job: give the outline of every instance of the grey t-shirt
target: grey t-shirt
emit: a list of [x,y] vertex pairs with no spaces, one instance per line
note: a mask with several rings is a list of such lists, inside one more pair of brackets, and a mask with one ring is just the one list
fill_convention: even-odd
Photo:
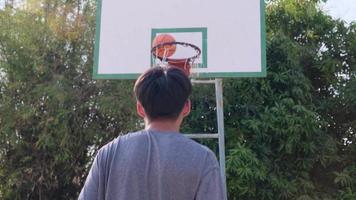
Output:
[[149,130],[143,130],[138,132],[128,134],[124,136],[120,136],[100,149],[94,161],[83,188],[78,200],[186,200],[222,200],[224,196],[218,163],[213,152],[206,147],[195,142],[179,133],[161,132]]

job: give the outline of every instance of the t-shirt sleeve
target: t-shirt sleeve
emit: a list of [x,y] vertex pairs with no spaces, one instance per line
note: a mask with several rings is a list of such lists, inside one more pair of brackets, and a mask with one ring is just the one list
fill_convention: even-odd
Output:
[[103,171],[102,160],[103,160],[101,151],[99,151],[95,158],[88,175],[84,185],[79,196],[78,200],[104,200],[104,196],[103,189],[104,191],[103,184]]
[[[223,200],[225,195],[223,189],[222,180],[217,160],[216,159],[215,155],[210,155],[208,160],[210,160],[210,164],[207,166],[207,170],[204,174],[200,182],[195,200]],[[213,154],[212,151],[211,154]]]

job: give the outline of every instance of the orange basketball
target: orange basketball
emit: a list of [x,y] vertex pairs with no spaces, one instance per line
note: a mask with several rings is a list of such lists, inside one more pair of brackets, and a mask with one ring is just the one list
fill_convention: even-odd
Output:
[[[161,58],[168,57],[172,56],[175,52],[176,50],[176,45],[174,44],[170,45],[164,45],[160,47],[156,48],[155,53],[156,56]],[[160,34],[155,37],[152,43],[152,47],[154,47],[160,44],[172,42],[176,42],[175,41],[174,37],[168,34]]]

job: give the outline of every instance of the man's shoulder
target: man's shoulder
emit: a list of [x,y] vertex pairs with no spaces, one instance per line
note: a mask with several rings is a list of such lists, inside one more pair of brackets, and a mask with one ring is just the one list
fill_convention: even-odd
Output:
[[202,153],[206,153],[208,154],[213,153],[209,148],[199,143],[194,140],[189,138],[183,134],[181,134],[182,138],[182,140],[192,147],[199,151],[204,152]]
[[144,134],[144,132],[142,131],[137,131],[135,132],[130,132],[126,134],[117,136],[117,137],[112,140],[103,146],[101,147],[99,151],[103,151],[108,150],[114,148],[119,145],[119,143],[125,142],[124,143],[131,141],[129,140],[134,140],[138,138],[143,136]]
[[136,143],[138,144],[142,141],[144,141],[149,137],[157,138],[162,139],[174,146],[180,146],[184,148],[192,153],[197,153],[205,157],[205,156],[210,158],[216,155],[207,147],[187,137],[182,133],[158,133],[150,131],[142,130],[138,130],[140,131],[130,132],[124,135],[120,135],[102,147],[99,151],[106,152],[106,154],[110,152],[115,151],[119,145],[132,145]]
[[217,165],[218,163],[215,154],[211,149],[206,146],[199,143],[183,135],[185,141],[190,145],[191,149],[196,150],[194,151],[201,155],[201,157],[204,161],[205,159],[204,163],[214,168],[219,166]]

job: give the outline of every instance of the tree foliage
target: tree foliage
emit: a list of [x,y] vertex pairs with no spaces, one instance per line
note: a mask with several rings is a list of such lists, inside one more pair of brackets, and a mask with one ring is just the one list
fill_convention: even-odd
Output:
[[115,136],[123,133],[127,130],[136,127],[136,118],[133,111],[134,106],[131,92],[132,82],[96,81],[92,80],[91,76],[95,13],[94,1],[37,1],[33,0],[16,7],[8,6],[0,12],[0,67],[1,71],[0,96],[0,191],[1,199],[74,199],[80,190],[93,155],[97,149]]
[[[318,0],[278,0],[268,1],[266,10],[267,30],[267,78],[224,79],[224,94],[228,192],[230,199],[356,199],[356,57],[356,24],[346,24],[342,21],[333,19],[318,9]],[[6,0],[6,6],[0,12],[0,199],[76,199],[97,149],[118,135],[142,128],[141,122],[134,113],[135,102],[132,93],[132,81],[116,81],[92,80],[91,75],[92,71],[95,21],[95,1],[27,0],[19,4]],[[185,122],[183,130],[189,132],[216,132],[214,89],[209,86],[195,85],[192,98],[193,111]],[[204,140],[203,143],[216,149],[216,142]]]
[[[356,27],[354,23],[348,26],[343,22],[334,20],[318,9],[318,1],[302,1],[284,0],[267,4],[267,28],[268,48],[267,55],[268,75],[266,79],[249,79],[228,81],[225,86],[227,106],[226,111],[230,114],[225,121],[230,130],[227,137],[230,156],[235,154],[236,149],[245,154],[229,158],[228,172],[229,188],[237,187],[236,191],[230,189],[230,199],[355,199],[355,183],[355,124],[356,120],[355,97],[356,62],[355,57]],[[239,166],[246,160],[251,161],[258,160],[250,167]],[[254,176],[246,177],[241,175],[257,168]],[[241,185],[241,179],[246,182]]]

